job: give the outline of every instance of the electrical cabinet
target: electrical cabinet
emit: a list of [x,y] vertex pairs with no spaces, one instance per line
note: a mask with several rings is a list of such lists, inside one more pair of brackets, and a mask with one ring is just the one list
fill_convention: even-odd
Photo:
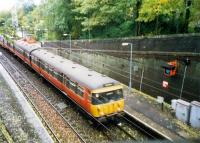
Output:
[[177,119],[178,119],[186,123],[189,123],[190,111],[190,103],[180,99],[178,101],[177,99],[176,106],[176,115]]
[[190,119],[190,122],[191,126],[196,128],[200,128],[200,102],[194,101],[192,102],[191,103]]
[[174,100],[171,100],[171,106],[173,110],[177,110],[176,109],[177,100],[176,99],[172,99]]

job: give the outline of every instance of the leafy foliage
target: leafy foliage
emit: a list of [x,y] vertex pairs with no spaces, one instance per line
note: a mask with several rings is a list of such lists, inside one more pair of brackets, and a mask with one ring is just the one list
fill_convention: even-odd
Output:
[[[44,0],[41,5],[37,6],[32,3],[25,3],[23,7],[18,10],[19,25],[27,31],[36,35],[40,39],[48,38],[49,39],[61,39],[68,38],[63,36],[64,33],[71,34],[73,39],[84,38],[99,38],[122,37],[141,35],[168,34],[189,32],[200,32],[200,1],[198,0],[119,0],[121,1],[115,0]],[[11,21],[11,18],[2,17],[3,13],[2,12],[0,19],[0,28],[2,21]],[[188,1],[193,4],[188,5]]]
[[200,32],[200,4],[199,0],[197,0],[193,1],[193,2],[191,10],[191,14],[189,26],[189,31],[192,32]]

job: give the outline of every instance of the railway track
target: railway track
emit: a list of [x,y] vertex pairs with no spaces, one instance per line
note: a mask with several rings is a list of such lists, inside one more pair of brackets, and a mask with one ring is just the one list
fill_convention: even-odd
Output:
[[[72,132],[76,134],[76,138],[75,136],[72,141],[75,142],[85,142],[84,140],[63,117],[59,119],[55,117],[62,117],[62,116],[49,102],[43,103],[46,101],[45,98],[40,98],[45,96],[29,81],[27,77],[16,68],[6,57],[2,55],[0,58],[0,62],[4,67],[10,75],[18,85],[23,92],[26,97],[31,104],[33,108],[39,116],[47,129],[50,133],[50,134],[54,141],[59,143],[64,142],[66,142],[64,140],[60,139],[59,135],[61,134],[61,130],[60,130],[60,134],[58,134],[59,132],[58,130],[60,129],[59,125],[57,123],[57,127],[54,123],[58,122],[61,123],[60,126],[65,126],[61,128],[66,130],[67,128],[68,130],[66,138],[67,137],[70,135],[69,132],[74,131]],[[44,112],[46,112],[53,113],[55,118],[54,118],[56,122],[52,123],[49,119],[48,121],[48,117],[44,115]],[[37,99],[38,96],[41,101],[39,102],[38,100],[37,105],[35,101],[39,99]],[[78,141],[74,140],[78,137]],[[42,111],[43,108],[45,111]],[[74,135],[72,134],[71,134],[72,136]],[[41,107],[42,105],[42,108],[39,107]]]
[[121,116],[121,121],[128,125],[130,127],[132,127],[138,130],[144,134],[148,139],[153,140],[163,140],[166,138],[163,135],[155,131],[148,127],[147,127],[140,122],[135,120],[134,118],[129,115],[125,113],[124,116]]
[[[48,91],[41,89],[40,84],[37,87],[38,83],[31,83],[29,78],[26,77],[22,71],[17,70],[18,72],[22,74],[24,78],[30,82],[31,86],[33,86],[34,88],[33,92],[34,91],[38,91],[40,94],[49,105],[54,109],[65,122],[68,122],[68,124],[74,131],[78,135],[81,142],[94,142],[94,140],[103,141],[115,141],[134,140],[141,141],[151,139],[160,139],[156,137],[153,137],[153,135],[149,135],[143,131],[138,129],[140,128],[144,128],[139,125],[137,125],[141,127],[136,127],[132,125],[132,124],[121,117],[123,119],[120,119],[120,123],[116,123],[114,122],[110,124],[103,124],[97,121],[93,118],[92,117],[88,118],[88,117],[89,116],[85,117],[84,112],[80,112],[80,108],[77,108],[77,106],[69,100],[66,100],[66,98],[62,93],[57,90],[55,91],[57,95],[51,94],[44,94],[48,92]],[[50,87],[49,90],[53,90],[52,89],[53,86],[44,80],[43,83]],[[12,71],[12,68],[10,69],[12,72],[10,74],[15,71],[16,71],[15,66],[11,64],[14,69],[14,71]],[[90,121],[94,120],[99,125],[93,125],[95,124]],[[40,76],[36,75],[36,79]],[[6,56],[10,56],[9,54]],[[23,81],[21,84],[23,85]],[[81,114],[83,115],[78,115]],[[51,133],[54,134],[56,133]]]
[[[58,95],[48,94],[44,94],[48,92],[49,91],[45,91],[41,92],[42,91],[40,86],[34,86],[38,84],[36,83],[32,83],[30,79],[22,72],[27,72],[25,71],[21,71],[5,57],[3,55],[0,59],[2,59],[3,56],[5,60],[1,60],[2,66],[3,64],[5,68],[20,87],[25,94],[31,92],[30,95],[32,96],[33,100],[36,100],[42,97],[44,101],[48,103],[50,107],[54,109],[57,113],[56,117],[60,116],[73,130],[77,135],[81,142],[93,142],[94,140],[105,141],[112,141],[112,139],[110,136],[109,132],[106,128],[102,126],[101,130],[97,130],[93,128],[93,124],[88,122],[88,118],[84,119],[81,118],[85,115],[80,115],[78,114],[82,114],[76,106],[72,104],[70,100],[66,100],[66,96],[65,96],[60,92],[57,89],[56,94]],[[68,107],[63,108],[59,108],[58,104],[62,103],[66,105]],[[49,83],[42,79],[44,83],[53,88],[53,86]],[[45,107],[39,106],[38,110],[39,109],[48,109],[48,107]],[[94,134],[96,134],[96,135],[100,134],[99,136],[94,138],[90,136]],[[3,51],[2,51],[8,57],[12,56],[11,55]],[[85,124],[84,125],[88,124],[88,128],[85,128],[81,125]],[[44,112],[49,114],[51,118],[51,112],[45,111]],[[13,61],[17,62],[15,58]],[[62,130],[65,130],[64,126]],[[57,133],[52,133],[53,135]],[[40,95],[40,97],[38,96],[36,95]],[[56,121],[54,120],[54,122],[58,122]],[[59,142],[63,142],[62,140]],[[58,124],[61,126],[63,125]],[[38,74],[37,77],[38,79]],[[86,121],[87,123],[84,122]],[[66,136],[65,139],[67,138]]]
[[132,140],[139,141],[158,140],[165,140],[166,138],[157,132],[156,132],[148,127],[147,127],[141,123],[133,119],[132,117],[125,113],[123,116],[119,116],[117,122],[116,120],[110,121],[108,125],[106,125],[114,135],[116,140],[119,140],[134,141]]

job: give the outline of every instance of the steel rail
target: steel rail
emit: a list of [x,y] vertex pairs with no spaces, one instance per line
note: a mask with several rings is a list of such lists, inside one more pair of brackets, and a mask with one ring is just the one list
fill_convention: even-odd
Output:
[[[71,125],[63,116],[56,108],[52,105],[40,91],[30,80],[28,80],[27,76],[23,74],[20,70],[17,69],[15,65],[11,63],[7,58],[6,60],[7,64],[9,64],[13,66],[11,67],[15,70],[19,73],[20,73],[21,76],[29,82],[31,86],[33,86],[35,90],[41,94],[45,100],[62,118],[69,126],[78,137],[79,138],[81,142],[86,143],[84,140]],[[61,143],[57,137],[56,134],[50,126],[45,120],[40,113],[36,106],[27,95],[23,90],[23,87],[22,86],[18,84],[18,85],[23,92],[26,96],[30,102],[39,114],[49,129],[52,133],[53,135],[59,143]],[[13,78],[16,82],[17,84],[17,82],[12,74],[7,70],[8,72]],[[4,64],[1,65],[3,65],[5,69],[7,69]],[[4,58],[6,58],[5,55]],[[0,62],[2,63],[1,60]]]
[[[0,60],[0,62],[4,68],[5,68],[8,73],[12,78],[21,90],[25,96],[28,100],[28,101],[31,105],[33,107],[34,111],[36,111],[39,116],[42,120],[42,123],[43,121],[50,132],[51,132],[53,136],[56,140],[58,143],[61,143],[57,137],[55,133],[48,123],[46,121],[42,115],[41,114],[39,110],[33,102],[29,97],[26,92],[24,92],[23,88],[19,83],[18,85],[17,81],[12,74],[7,68],[5,65],[6,64],[1,61],[3,60],[7,63],[7,67],[9,65],[11,65],[11,62],[7,60],[7,58],[5,56],[1,55],[1,59],[2,57],[5,59]],[[14,67],[12,63],[12,67],[15,71],[17,71]]]

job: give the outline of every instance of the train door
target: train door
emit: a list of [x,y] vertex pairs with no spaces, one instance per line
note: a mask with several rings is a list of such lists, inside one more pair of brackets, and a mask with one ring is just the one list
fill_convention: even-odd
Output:
[[75,88],[74,92],[75,92],[78,103],[83,107],[84,107],[84,90],[80,85],[79,87],[78,83],[75,83]]
[[38,58],[36,61],[36,63],[38,67],[38,71],[41,75],[41,71],[43,67],[42,66],[41,60]]
[[84,101],[85,99],[84,104],[86,105],[84,105],[86,110],[89,112],[92,112],[90,111],[91,103],[91,93],[88,91],[90,90],[84,89]]
[[29,57],[30,65],[33,69],[32,62],[32,57],[29,53]]
[[24,50],[22,50],[23,55],[23,59],[26,64],[26,54]]
[[63,92],[65,92],[65,94],[68,94],[69,80],[69,78],[65,75],[63,73]]
[[13,44],[13,52],[15,55],[15,44]]

